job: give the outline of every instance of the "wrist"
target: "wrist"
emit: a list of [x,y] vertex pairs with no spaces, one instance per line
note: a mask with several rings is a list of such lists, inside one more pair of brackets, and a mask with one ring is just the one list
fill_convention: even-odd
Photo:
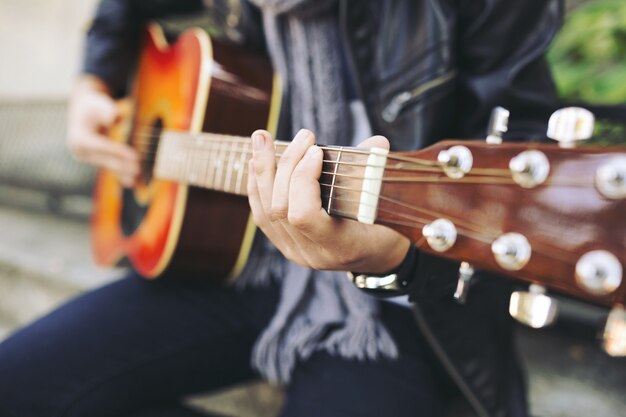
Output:
[[75,80],[73,89],[75,93],[80,92],[85,92],[87,91],[104,94],[111,97],[111,91],[107,84],[98,76],[86,73],[83,73]]

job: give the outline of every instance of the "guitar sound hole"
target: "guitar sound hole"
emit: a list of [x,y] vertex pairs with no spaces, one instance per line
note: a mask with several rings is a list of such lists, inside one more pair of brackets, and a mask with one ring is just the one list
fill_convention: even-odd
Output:
[[163,122],[161,118],[157,118],[154,122],[150,130],[147,138],[144,138],[143,155],[141,166],[141,179],[144,184],[149,184],[152,179],[156,156],[157,151],[162,131],[163,131]]
[[134,190],[125,188],[123,189],[122,200],[121,225],[122,231],[125,236],[129,236],[133,234],[141,224],[149,207],[138,203],[135,197]]
[[[163,130],[163,122],[161,118],[157,118],[147,132],[136,136],[136,147],[140,151],[141,159],[141,169],[140,180],[146,188],[152,181],[156,155],[161,134]],[[137,186],[132,189],[124,188],[122,196],[121,228],[124,235],[129,236],[133,234],[141,224],[148,210],[148,206],[138,201],[135,194]]]

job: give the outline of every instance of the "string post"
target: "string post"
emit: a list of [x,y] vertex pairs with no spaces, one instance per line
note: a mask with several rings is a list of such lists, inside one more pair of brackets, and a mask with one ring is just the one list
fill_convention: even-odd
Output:
[[598,190],[604,197],[617,200],[622,199],[626,199],[626,156],[617,156],[612,159],[598,168],[595,177],[595,185]]
[[528,150],[519,154],[510,160],[509,167],[514,181],[523,188],[533,188],[545,182],[550,171],[550,164],[547,157],[543,152],[536,150]]
[[427,242],[432,249],[438,252],[445,252],[453,246],[457,238],[457,231],[455,225],[450,220],[441,218],[425,225],[422,229],[423,236],[425,237]]
[[502,138],[503,134],[508,131],[508,125],[510,113],[508,110],[502,107],[498,106],[493,109],[491,113],[490,118],[488,125],[488,129],[486,141],[489,144],[501,144],[503,139]]
[[529,261],[532,253],[532,249],[526,237],[519,233],[511,232],[502,235],[492,243],[491,248],[497,263],[504,269],[512,271],[516,271],[522,269]]
[[437,157],[439,163],[448,177],[456,179],[462,178],[471,170],[473,163],[473,157],[471,151],[465,146],[457,145],[445,150],[440,151]]
[[457,303],[461,304],[465,304],[466,302],[470,287],[471,282],[474,276],[475,271],[473,267],[470,263],[466,262],[461,262],[459,269],[458,276],[457,286],[455,292],[453,296]]

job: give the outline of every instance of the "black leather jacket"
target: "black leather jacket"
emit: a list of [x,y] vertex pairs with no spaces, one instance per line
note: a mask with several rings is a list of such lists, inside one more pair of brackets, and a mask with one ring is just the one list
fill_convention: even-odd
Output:
[[[556,103],[553,83],[543,55],[561,22],[562,0],[338,0],[341,32],[351,74],[356,81],[357,93],[364,102],[374,132],[389,137],[393,149],[417,149],[444,138],[484,137],[490,109],[500,104],[512,111],[508,137],[521,140],[543,137],[547,120]],[[452,299],[459,264],[420,253],[412,292],[418,324],[445,368],[478,415],[527,417],[525,383],[512,340],[512,322],[507,312],[509,285],[503,280],[485,275],[472,289],[467,304],[458,306]],[[84,70],[105,79],[117,95],[123,94],[134,53],[137,31],[143,20],[159,18],[176,13],[197,13],[205,7],[200,0],[103,0],[89,33]],[[221,0],[205,1],[211,7],[212,34],[257,48],[263,48],[263,37],[258,11],[245,2]]]
[[[499,105],[511,110],[508,138],[522,140],[544,137],[547,121],[556,104],[556,94],[544,53],[561,24],[563,6],[561,0],[486,0],[464,1],[442,0],[342,0],[340,15],[342,32],[360,94],[365,103],[374,132],[389,137],[394,149],[418,149],[444,138],[479,138],[484,136],[491,108]],[[509,284],[498,277],[483,274],[472,288],[466,305],[458,305],[452,298],[460,265],[421,253],[412,292],[416,321],[439,359],[476,413],[481,416],[527,416],[526,382],[517,357],[512,332],[513,321],[508,314]]]

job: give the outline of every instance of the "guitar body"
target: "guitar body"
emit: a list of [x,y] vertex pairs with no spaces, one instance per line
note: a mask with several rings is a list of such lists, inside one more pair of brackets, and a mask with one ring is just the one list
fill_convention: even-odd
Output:
[[165,130],[198,133],[202,131],[234,135],[249,136],[257,127],[266,126],[271,132],[275,128],[280,92],[269,63],[264,57],[242,51],[233,47],[211,41],[205,32],[195,29],[184,32],[173,45],[168,45],[160,28],[153,24],[148,30],[140,56],[131,105],[131,114],[111,133],[115,140],[127,142],[142,155],[142,174],[139,183],[133,189],[123,189],[111,172],[101,171],[96,182],[92,223],[92,245],[95,259],[99,264],[114,265],[128,261],[139,274],[150,279],[174,272],[181,277],[198,277],[223,280],[237,275],[245,265],[255,232],[246,197],[202,189],[154,178],[153,169],[161,131]]

